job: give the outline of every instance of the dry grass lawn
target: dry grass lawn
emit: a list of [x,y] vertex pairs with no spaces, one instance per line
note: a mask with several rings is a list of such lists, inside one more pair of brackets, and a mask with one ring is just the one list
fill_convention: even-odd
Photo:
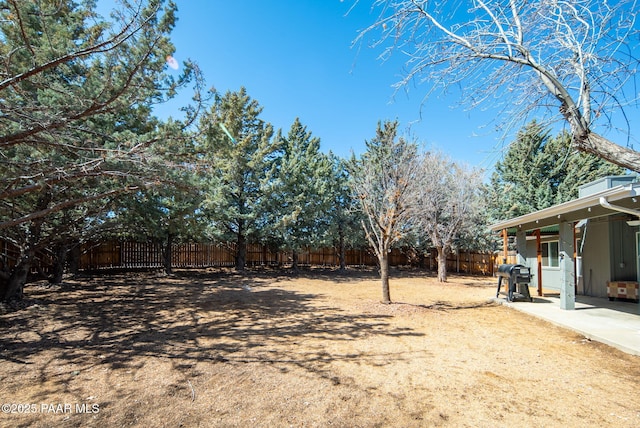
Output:
[[268,271],[240,273],[220,271],[179,272],[169,277],[149,273],[77,278],[54,288],[39,283],[26,287],[27,298],[35,303],[22,311],[0,314],[0,398],[4,405],[0,425],[8,427],[181,427],[282,427],[295,426],[383,427],[466,426],[470,427],[561,426],[636,427],[640,425],[640,359],[489,301],[496,291],[493,278],[451,276],[449,284],[439,285],[430,273],[393,270],[391,286],[393,305],[380,304],[380,286],[375,272],[351,270],[347,274],[318,270],[295,275]]

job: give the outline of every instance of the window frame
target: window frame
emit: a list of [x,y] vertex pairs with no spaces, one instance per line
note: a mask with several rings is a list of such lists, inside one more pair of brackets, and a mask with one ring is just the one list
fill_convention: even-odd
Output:
[[[559,240],[549,240],[541,243],[542,258],[541,262],[542,268],[559,268]],[[553,254],[553,247],[555,243],[555,254]]]

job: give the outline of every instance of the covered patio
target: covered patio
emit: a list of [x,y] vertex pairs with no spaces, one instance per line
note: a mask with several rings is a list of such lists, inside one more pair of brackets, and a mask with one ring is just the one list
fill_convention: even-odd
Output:
[[[553,290],[559,293],[558,301],[545,297],[552,305],[567,310],[576,310],[576,296],[579,291],[578,284],[584,277],[584,270],[590,277],[583,284],[581,292],[592,296],[607,297],[609,283],[623,286],[628,283],[637,289],[640,259],[638,255],[640,248],[640,184],[635,176],[613,176],[581,186],[579,198],[532,213],[499,222],[491,226],[492,231],[501,232],[505,261],[507,257],[509,236],[516,236],[517,263],[530,267],[534,275],[533,285],[536,289],[538,298],[532,304],[540,303],[543,296],[543,290]],[[631,306],[638,314],[638,303]],[[524,305],[523,301],[514,305]]]

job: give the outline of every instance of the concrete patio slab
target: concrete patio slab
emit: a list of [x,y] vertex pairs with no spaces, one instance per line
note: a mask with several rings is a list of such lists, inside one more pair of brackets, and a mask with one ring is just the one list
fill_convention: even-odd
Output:
[[560,309],[560,297],[534,297],[533,302],[518,300],[509,303],[504,298],[498,297],[495,301],[515,309],[546,320],[556,325],[570,329],[581,334],[590,339],[609,345],[629,354],[640,356],[640,325],[639,304],[631,302],[617,301],[611,302],[605,298],[598,298],[583,296],[576,296],[575,310],[566,310]]

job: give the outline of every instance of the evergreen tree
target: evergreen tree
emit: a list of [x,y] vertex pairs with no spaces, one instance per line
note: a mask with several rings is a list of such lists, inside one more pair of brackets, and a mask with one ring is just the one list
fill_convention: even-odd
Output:
[[618,175],[624,173],[623,169],[593,155],[575,151],[572,147],[570,134],[563,132],[553,138],[549,131],[533,120],[521,130],[505,154],[504,158],[496,163],[488,191],[488,202],[491,217],[495,220],[516,217],[576,198],[580,185],[608,175]]
[[166,138],[159,123],[151,117],[151,106],[172,96],[177,88],[188,82],[192,70],[189,66],[177,80],[166,74],[165,58],[175,51],[168,36],[175,23],[175,3],[158,0],[139,1],[136,8],[124,3],[112,21],[96,14],[96,1],[24,1],[4,2],[0,10],[0,51],[3,79],[0,83],[0,130],[0,149],[4,157],[0,167],[0,237],[18,246],[20,254],[16,260],[4,263],[0,275],[0,300],[18,297],[37,251],[48,247],[65,234],[61,227],[73,227],[76,216],[83,212],[98,216],[97,209],[108,206],[114,197],[159,183],[157,164],[147,149]]
[[285,138],[279,130],[276,140],[282,155],[276,159],[264,184],[265,194],[265,201],[268,201],[267,215],[273,240],[282,248],[292,252],[293,269],[298,270],[298,252],[306,247],[318,247],[327,231],[329,222],[328,213],[331,203],[331,182],[332,166],[327,156],[320,152],[320,139],[316,137],[296,118]]
[[117,208],[110,214],[106,229],[99,235],[104,239],[112,238],[133,240],[143,242],[149,241],[160,243],[162,247],[164,271],[168,274],[172,273],[172,245],[177,242],[194,241],[203,241],[205,224],[201,210],[203,196],[199,190],[196,178],[192,171],[186,168],[180,169],[174,168],[169,170],[174,178],[164,177],[165,186],[142,189],[118,200]]
[[566,202],[578,197],[578,191],[580,186],[606,176],[626,174],[624,168],[609,162],[597,156],[574,150],[571,145],[571,135],[567,132],[562,132],[555,137],[545,146],[544,155],[550,160],[549,163],[553,165],[558,177],[553,203],[550,205]]
[[238,92],[228,92],[223,96],[216,95],[215,102],[210,111],[200,122],[200,129],[202,136],[198,143],[199,159],[199,167],[205,176],[205,210],[211,222],[210,230],[213,237],[222,242],[234,242],[236,247],[235,268],[243,271],[246,263],[247,239],[251,238],[256,239],[259,234],[259,222],[262,210],[262,205],[266,203],[262,194],[261,184],[270,168],[277,147],[272,142],[273,130],[271,125],[259,118],[262,110],[257,101],[248,96],[245,88],[241,88]]
[[490,200],[492,212],[498,212],[507,217],[516,217],[536,210],[539,205],[537,202],[539,189],[547,187],[546,174],[550,171],[542,165],[539,154],[549,137],[549,132],[534,121],[526,125],[517,135],[516,141],[511,144],[502,161],[497,162],[491,178],[492,195]]
[[163,263],[166,274],[172,272],[172,244],[176,242],[194,241],[204,241],[205,222],[202,207],[204,199],[201,177],[198,170],[198,159],[193,132],[185,130],[184,124],[170,119],[161,126],[172,131],[164,133],[175,136],[151,147],[148,154],[156,165],[163,165],[156,172],[157,179],[163,185],[145,187],[124,195],[117,200],[100,235],[101,239],[128,239],[141,242],[152,241],[161,244],[163,252]]
[[329,246],[336,249],[338,255],[340,270],[346,269],[346,249],[351,248],[363,248],[367,246],[367,241],[361,225],[363,219],[362,212],[358,208],[358,202],[352,195],[350,182],[351,178],[348,171],[348,161],[340,158],[330,152],[329,157],[332,164],[332,172],[329,179],[330,203],[328,211],[328,228],[323,240],[325,246]]

